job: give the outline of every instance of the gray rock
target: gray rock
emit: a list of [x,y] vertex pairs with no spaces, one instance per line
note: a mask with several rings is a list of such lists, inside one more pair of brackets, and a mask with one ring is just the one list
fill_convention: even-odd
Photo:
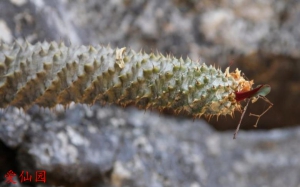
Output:
[[[234,185],[243,187],[258,186],[297,186],[300,182],[299,172],[300,164],[298,144],[300,140],[300,128],[281,130],[246,132],[240,132],[237,140],[232,140],[233,132],[215,132],[202,120],[179,119],[174,117],[159,116],[156,112],[145,112],[132,108],[124,110],[114,107],[102,107],[96,105],[91,108],[84,106],[74,106],[65,113],[62,111],[55,113],[49,111],[41,112],[34,108],[25,113],[19,113],[16,109],[12,109],[8,112],[2,114],[0,139],[11,147],[19,147],[16,151],[18,155],[17,160],[24,171],[46,170],[49,184],[72,186],[76,184],[86,185],[139,186],[217,186],[229,187]],[[17,121],[10,120],[9,116],[19,116]],[[20,128],[19,120],[23,121],[26,128]],[[19,136],[22,140],[13,140]],[[78,117],[82,116],[79,120],[75,121]],[[64,120],[67,116],[68,120]]]

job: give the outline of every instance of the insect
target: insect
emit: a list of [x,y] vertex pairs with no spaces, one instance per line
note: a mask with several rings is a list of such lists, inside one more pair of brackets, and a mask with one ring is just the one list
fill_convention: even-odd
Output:
[[269,94],[271,90],[271,89],[270,85],[265,84],[263,85],[259,85],[255,88],[249,91],[237,92],[235,92],[236,97],[236,101],[242,101],[246,99],[247,101],[247,103],[243,110],[239,123],[233,136],[233,139],[236,139],[237,134],[239,130],[242,120],[249,104],[249,103],[251,99],[253,104],[255,102],[260,98],[269,103],[269,107],[261,114],[259,115],[250,113],[249,116],[252,116],[257,117],[257,120],[254,126],[255,127],[257,127],[257,124],[261,116],[263,116],[273,105],[265,96]]

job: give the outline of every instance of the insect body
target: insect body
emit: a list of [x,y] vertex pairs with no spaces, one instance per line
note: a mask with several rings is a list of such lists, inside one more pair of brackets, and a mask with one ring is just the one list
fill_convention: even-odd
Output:
[[237,92],[235,93],[236,97],[236,101],[241,101],[248,98],[257,98],[254,102],[260,97],[262,96],[265,97],[269,92],[270,94],[271,88],[269,85],[259,85],[254,89],[249,91],[241,92]]
[[252,103],[256,102],[259,98],[261,98],[271,105],[261,114],[259,115],[250,113],[249,117],[250,116],[254,116],[258,118],[257,119],[255,126],[254,124],[254,127],[257,127],[257,124],[261,116],[265,114],[273,105],[265,96],[270,93],[271,89],[272,88],[268,85],[258,85],[257,87],[249,91],[237,92],[235,92],[235,98],[237,102],[238,102],[242,101],[246,99],[247,101],[247,103],[243,110],[242,117],[241,115],[240,121],[238,125],[234,134],[233,139],[235,139],[240,127],[241,123],[242,120],[247,109],[247,108],[251,98],[252,99]]

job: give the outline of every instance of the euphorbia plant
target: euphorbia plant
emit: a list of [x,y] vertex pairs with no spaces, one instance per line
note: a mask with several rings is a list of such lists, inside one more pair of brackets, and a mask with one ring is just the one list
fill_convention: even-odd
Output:
[[249,98],[265,97],[269,87],[265,85],[251,91],[253,82],[245,80],[238,69],[230,73],[228,67],[224,73],[220,69],[187,59],[185,60],[159,54],[137,53],[126,48],[116,49],[100,46],[72,46],[68,47],[62,44],[44,42],[32,45],[28,43],[10,45],[1,43],[0,48],[0,108],[11,106],[26,109],[35,104],[44,107],[51,108],[58,104],[67,107],[71,102],[89,104],[97,102],[106,103],[112,103],[124,106],[131,104],[143,109],[154,108],[160,110],[170,108],[176,112],[185,111],[194,117],[209,116],[231,115],[237,110],[242,111],[240,101]]

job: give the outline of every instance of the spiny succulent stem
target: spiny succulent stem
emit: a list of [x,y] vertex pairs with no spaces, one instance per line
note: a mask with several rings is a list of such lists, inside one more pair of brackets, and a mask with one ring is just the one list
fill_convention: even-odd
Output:
[[50,42],[31,44],[27,43],[19,44],[7,44],[1,43],[0,48],[0,108],[11,106],[26,109],[35,103],[41,107],[52,108],[58,104],[68,107],[71,102],[80,103],[91,105],[96,102],[117,104],[121,106],[133,104],[142,109],[156,109],[160,111],[167,109],[171,109],[176,113],[183,111],[198,119],[203,115],[208,116],[233,115],[234,111],[241,111],[241,106],[239,101],[249,97],[265,96],[270,90],[269,85],[264,85],[251,92],[253,82],[245,80],[238,69],[230,73],[228,67],[225,72],[212,66],[186,59],[178,59],[170,55],[138,53],[126,48],[116,49],[100,46],[66,46],[62,43]]

